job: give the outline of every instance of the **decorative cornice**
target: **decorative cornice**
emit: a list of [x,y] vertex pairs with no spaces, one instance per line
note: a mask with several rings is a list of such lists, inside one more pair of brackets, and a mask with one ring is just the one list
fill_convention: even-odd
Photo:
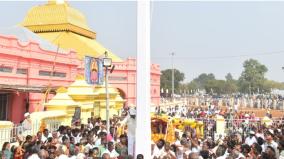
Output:
[[64,23],[66,24],[58,24],[40,25],[34,25],[24,26],[26,27],[32,31],[36,33],[53,32],[68,31],[84,36],[92,39],[96,39],[96,33],[89,30],[87,30],[69,23]]

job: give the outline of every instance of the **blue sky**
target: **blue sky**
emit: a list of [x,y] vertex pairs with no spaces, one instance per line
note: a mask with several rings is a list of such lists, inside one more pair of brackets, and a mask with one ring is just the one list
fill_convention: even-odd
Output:
[[[268,67],[267,78],[284,82],[284,71],[281,69],[284,64],[284,2],[180,2],[166,2],[156,1],[152,3],[151,48],[152,62],[160,64],[162,69],[171,67],[170,53],[175,51],[174,63],[176,68],[185,73],[187,82],[202,73],[214,73],[217,78],[223,79],[228,72],[232,73],[234,78],[238,78],[242,70],[242,63],[249,58],[255,58]],[[97,32],[97,40],[118,55],[123,58],[136,56],[136,2],[127,1],[123,2],[97,1],[79,2],[70,1],[71,6],[78,9],[84,13],[91,28]],[[30,7],[47,3],[43,1],[29,2],[10,2],[0,1],[0,7],[1,12],[6,14],[0,14],[0,27],[7,27],[12,26],[22,21]]]

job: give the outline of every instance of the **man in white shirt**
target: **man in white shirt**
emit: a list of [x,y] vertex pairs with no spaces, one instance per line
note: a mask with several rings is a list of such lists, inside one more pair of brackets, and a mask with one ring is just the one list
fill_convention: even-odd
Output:
[[93,129],[94,127],[90,119],[88,119],[88,123],[87,126],[89,130]]
[[85,146],[85,153],[89,153],[89,150],[93,149],[95,146],[93,143],[93,137],[88,137],[87,141],[88,139],[88,142]]
[[186,138],[181,138],[180,143],[180,145],[175,145],[177,146],[177,150],[176,155],[177,159],[183,159],[184,158],[184,154],[186,150],[185,151],[185,146],[187,143],[188,142]]
[[28,112],[24,114],[25,119],[22,123],[23,132],[22,132],[24,136],[28,136],[26,135],[31,134],[32,124],[32,120],[30,118],[30,112],[29,114]]
[[256,134],[257,139],[259,137],[263,139],[264,139],[264,135],[261,130],[258,130]]
[[27,158],[29,159],[40,159],[38,155],[38,154],[35,153],[33,154],[32,155]]
[[51,135],[53,134],[49,133],[48,129],[44,129],[43,133],[41,137],[41,140],[44,144],[50,136],[51,137],[53,136]]
[[107,133],[105,131],[101,131],[100,133],[99,131],[99,137],[95,142],[95,146],[97,147],[101,145],[101,141],[106,140],[107,136]]
[[255,132],[254,131],[250,131],[249,136],[245,139],[245,143],[250,146],[254,143],[258,143],[257,142],[255,135]]
[[278,147],[280,152],[279,159],[284,159],[284,141],[282,140],[279,141],[279,146]]
[[156,158],[154,157],[158,158],[162,157],[163,153],[164,153],[164,149],[165,141],[162,139],[160,139],[155,146],[154,149],[153,153],[152,158]]
[[180,145],[180,132],[179,131],[181,130],[176,129],[175,133],[175,137],[176,141],[173,143],[176,145]]
[[77,128],[73,130],[72,133],[72,137],[74,138],[75,144],[80,143],[80,141],[82,137],[80,133],[80,130]]
[[58,134],[59,138],[59,142],[62,143],[63,143],[63,137],[69,139],[69,137],[67,133],[67,128],[64,126],[61,127],[60,125],[59,130],[59,136]]
[[265,131],[265,143],[261,146],[263,146],[262,149],[264,153],[269,145],[270,146],[275,150],[275,151],[277,159],[279,156],[278,145],[273,139],[274,134],[273,130],[269,129],[266,133]]
[[136,123],[136,109],[132,107],[131,109],[130,107],[129,113],[121,123],[122,126],[127,124],[127,128],[128,144],[128,154],[134,156],[135,137]]
[[236,104],[234,104],[234,111],[237,112],[238,112],[238,105]]
[[102,154],[108,153],[109,154],[111,159],[117,159],[118,156],[119,158],[119,155],[116,151],[114,147],[114,143],[112,142],[108,142],[108,149],[105,150]]
[[171,150],[170,149],[171,147],[169,142],[166,142],[164,147],[164,151],[162,152],[160,157],[162,158],[166,157],[170,157],[172,159],[176,159],[176,157],[175,153]]

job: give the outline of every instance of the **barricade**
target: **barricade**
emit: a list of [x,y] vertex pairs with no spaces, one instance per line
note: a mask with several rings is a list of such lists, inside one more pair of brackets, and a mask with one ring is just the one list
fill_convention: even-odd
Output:
[[216,128],[216,121],[215,119],[207,118],[197,118],[194,120],[203,122],[204,126],[203,125],[204,131],[203,129],[204,133],[204,137],[205,139],[209,137],[211,137],[213,139],[215,138]]
[[[263,128],[264,124],[261,117],[257,119],[224,119],[224,134],[230,134],[234,132],[236,132],[240,133],[244,136],[245,136],[252,130],[258,130]],[[212,138],[213,140],[217,140],[222,137],[225,137],[221,134],[218,134],[217,131],[217,119],[215,118],[194,118],[194,120],[198,121],[202,121],[204,125],[204,139],[208,138]],[[279,125],[284,124],[284,120],[281,118],[272,118],[271,121],[272,121],[271,124],[274,125]]]
[[[28,135],[32,135],[32,136],[37,134],[37,132],[41,130],[42,123],[43,121],[33,120],[32,122],[32,126],[31,130],[24,130],[22,125],[20,124],[15,124],[8,127],[0,127],[0,147],[2,146],[4,142],[12,142],[10,143],[16,142],[18,138],[22,140],[26,139],[24,137]],[[59,121],[54,119],[49,119],[44,121],[46,126],[47,129],[52,132],[52,131],[56,131],[61,124],[63,124]]]

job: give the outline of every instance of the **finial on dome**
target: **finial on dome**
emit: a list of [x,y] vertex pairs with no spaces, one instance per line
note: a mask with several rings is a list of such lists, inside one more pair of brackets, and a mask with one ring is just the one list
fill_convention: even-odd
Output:
[[66,4],[66,0],[48,0],[48,4]]
[[58,93],[66,93],[67,91],[68,90],[64,87],[60,87],[55,91]]

